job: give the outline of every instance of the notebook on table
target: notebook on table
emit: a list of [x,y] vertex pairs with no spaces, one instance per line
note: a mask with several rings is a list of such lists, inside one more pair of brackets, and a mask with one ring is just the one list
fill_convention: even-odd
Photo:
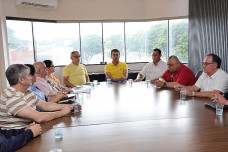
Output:
[[62,99],[58,101],[58,103],[62,103],[67,104],[65,103],[69,104],[74,103],[75,99],[75,94],[67,94],[67,97],[63,98]]

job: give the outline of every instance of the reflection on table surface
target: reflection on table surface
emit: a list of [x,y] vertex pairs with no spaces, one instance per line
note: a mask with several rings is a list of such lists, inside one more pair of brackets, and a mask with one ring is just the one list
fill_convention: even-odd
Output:
[[[186,97],[186,100],[180,100],[180,94],[173,89],[167,89],[157,88],[152,85],[148,86],[145,82],[139,82],[131,84],[127,83],[123,84],[107,84],[103,82],[99,85],[93,86],[91,93],[81,93],[77,96],[79,101],[82,105],[82,113],[71,113],[70,115],[41,124],[44,132],[41,136],[36,138],[31,141],[23,148],[18,151],[48,151],[54,148],[60,148],[64,151],[122,151],[126,152],[135,151],[207,151],[205,150],[219,151],[225,148],[228,135],[227,111],[224,111],[223,116],[216,116],[215,110],[204,107],[204,102],[211,102],[211,100],[206,98],[198,98]],[[52,126],[60,123],[63,127],[63,139],[59,141],[55,141],[54,133]]]

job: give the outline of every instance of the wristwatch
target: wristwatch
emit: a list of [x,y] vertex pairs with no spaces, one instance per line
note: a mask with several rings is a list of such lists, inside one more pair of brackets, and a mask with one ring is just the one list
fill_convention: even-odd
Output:
[[167,88],[166,82],[165,83],[164,81],[163,88]]

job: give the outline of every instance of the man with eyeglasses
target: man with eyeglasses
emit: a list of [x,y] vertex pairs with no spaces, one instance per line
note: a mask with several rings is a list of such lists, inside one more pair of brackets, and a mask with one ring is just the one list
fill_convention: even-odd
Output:
[[167,66],[168,64],[168,69],[164,72],[159,80],[155,82],[157,87],[170,88],[175,88],[173,87],[180,84],[185,86],[189,85],[193,85],[196,81],[196,79],[193,72],[191,71],[192,70],[180,62],[178,58],[175,56],[170,56],[168,59]]
[[71,87],[75,87],[77,85],[82,85],[90,81],[88,75],[86,68],[83,64],[80,64],[80,57],[81,57],[78,51],[72,51],[71,53],[71,57],[72,63],[71,63],[63,68],[63,82],[66,86]]
[[[57,104],[43,101],[36,96],[32,91],[27,88],[32,84],[31,80],[31,76],[29,74],[30,71],[28,67],[22,64],[13,64],[8,67],[5,74],[10,86],[5,89],[2,93],[0,100],[0,108],[1,106],[0,115],[0,127],[4,129],[18,129],[26,127],[32,122],[38,122],[36,123],[46,122],[66,115],[71,112],[73,108],[73,104]],[[39,112],[34,109],[38,108],[45,112]]]
[[191,86],[183,86],[179,85],[175,87],[177,91],[181,90],[185,90],[187,96],[210,97],[208,98],[211,98],[212,97],[214,93],[224,93],[228,87],[228,74],[220,68],[221,64],[221,58],[214,54],[208,54],[204,59],[203,63],[203,67],[204,71],[195,84]]

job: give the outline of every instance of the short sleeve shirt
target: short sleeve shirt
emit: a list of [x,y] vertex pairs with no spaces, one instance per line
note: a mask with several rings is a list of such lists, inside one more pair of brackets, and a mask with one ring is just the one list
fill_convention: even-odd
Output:
[[20,92],[11,87],[8,87],[8,88],[4,90],[1,96],[0,101],[0,127],[6,129],[17,129],[26,127],[30,122],[31,124],[31,120],[17,117],[17,114],[26,107],[28,107],[28,106],[34,109],[36,109],[36,107],[40,100],[31,90],[27,90],[23,93]]
[[199,89],[200,87],[200,91],[203,92],[209,91],[218,90],[222,92],[225,92],[228,88],[228,74],[224,71],[220,69],[218,69],[211,77],[209,76],[204,72],[202,74],[199,78],[195,84]]
[[72,63],[63,68],[63,76],[68,76],[68,80],[71,84],[76,86],[77,85],[82,85],[86,83],[86,77],[84,76],[88,75],[87,71],[84,65],[81,64],[77,65],[76,65]]
[[127,69],[127,64],[122,62],[119,62],[118,65],[114,65],[113,63],[110,63],[105,66],[105,73],[108,72],[110,72],[112,78],[119,78],[123,76],[124,76],[124,70]]
[[186,66],[182,64],[181,64],[179,68],[176,72],[172,74],[169,70],[166,70],[161,77],[162,78],[167,82],[176,82],[182,85],[188,86],[189,85],[194,85],[196,81],[195,75],[194,74],[191,70],[191,69]]
[[153,80],[153,79],[161,77],[162,74],[167,70],[167,66],[166,62],[160,60],[156,66],[155,66],[153,62],[147,63],[144,67],[140,73],[143,75],[143,78],[146,77],[146,80]]
[[37,77],[36,78],[36,82],[34,83],[45,95],[47,97],[50,95],[56,95],[58,91],[54,89],[55,88],[50,85],[52,84],[49,84],[45,78]]

